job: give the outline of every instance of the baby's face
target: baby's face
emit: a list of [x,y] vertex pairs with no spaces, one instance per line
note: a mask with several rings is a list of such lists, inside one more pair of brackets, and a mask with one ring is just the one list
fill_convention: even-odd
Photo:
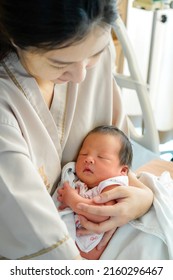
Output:
[[119,160],[119,153],[121,146],[120,142],[119,137],[97,133],[93,133],[88,136],[85,140],[82,146],[77,159],[76,166],[76,173],[79,179],[88,185],[88,187],[93,187],[98,185],[102,181],[112,177],[117,176],[124,175],[122,170],[123,170]]

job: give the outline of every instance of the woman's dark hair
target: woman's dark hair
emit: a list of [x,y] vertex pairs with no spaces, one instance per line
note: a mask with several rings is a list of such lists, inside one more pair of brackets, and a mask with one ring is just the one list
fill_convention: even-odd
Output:
[[114,136],[119,138],[121,142],[121,148],[119,152],[119,156],[120,164],[122,165],[126,165],[130,168],[132,163],[133,155],[132,145],[130,141],[123,131],[112,125],[101,125],[103,126],[99,126],[90,131],[85,138],[89,135],[95,133],[105,134]]
[[103,24],[101,23],[113,24],[117,15],[116,4],[116,0],[30,0],[26,1],[22,0],[0,0],[0,60],[4,57],[11,51],[15,50],[11,42],[12,41],[16,45],[22,49],[25,49],[29,47],[33,47],[48,50],[58,47],[65,47],[80,40],[86,36],[93,24]]

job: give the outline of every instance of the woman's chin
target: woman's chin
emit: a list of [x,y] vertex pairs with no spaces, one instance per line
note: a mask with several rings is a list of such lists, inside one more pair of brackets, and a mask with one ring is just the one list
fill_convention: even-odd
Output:
[[69,82],[69,80],[65,80],[57,79],[53,81],[55,84],[64,84]]

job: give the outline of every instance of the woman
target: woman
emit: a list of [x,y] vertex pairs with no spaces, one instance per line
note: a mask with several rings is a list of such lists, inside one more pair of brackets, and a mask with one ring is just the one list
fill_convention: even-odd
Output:
[[[111,0],[84,1],[32,0],[28,1],[12,0],[5,0],[0,2],[0,62],[0,86],[1,90],[0,99],[0,129],[1,133],[0,144],[0,172],[1,177],[0,186],[0,240],[0,249],[1,259],[74,259],[79,258],[79,253],[73,241],[69,236],[66,226],[61,220],[51,197],[58,182],[62,167],[65,163],[75,159],[82,140],[88,131],[101,124],[114,124],[125,131],[126,123],[122,108],[120,96],[112,74],[114,63],[112,57],[110,33],[111,25],[116,20],[116,2]],[[87,227],[87,221],[83,221],[87,230],[107,231],[99,247],[107,244],[115,228],[122,225],[146,212],[152,204],[153,196],[152,192],[134,177],[129,175],[130,184],[136,187],[126,189],[118,186],[113,192],[108,193],[106,200],[121,198],[121,202],[106,210],[106,215],[110,216],[109,220],[100,225],[91,223]],[[93,211],[99,214],[101,209],[98,205]]]

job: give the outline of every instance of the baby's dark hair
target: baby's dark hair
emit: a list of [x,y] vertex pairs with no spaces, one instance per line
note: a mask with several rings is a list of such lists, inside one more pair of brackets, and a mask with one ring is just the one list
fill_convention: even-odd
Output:
[[123,131],[116,127],[112,125],[103,125],[95,128],[88,133],[86,137],[91,134],[95,133],[106,134],[114,136],[119,137],[119,138],[121,142],[121,148],[119,152],[119,157],[121,166],[122,165],[126,165],[130,168],[132,164],[133,154],[132,145],[130,141]]

